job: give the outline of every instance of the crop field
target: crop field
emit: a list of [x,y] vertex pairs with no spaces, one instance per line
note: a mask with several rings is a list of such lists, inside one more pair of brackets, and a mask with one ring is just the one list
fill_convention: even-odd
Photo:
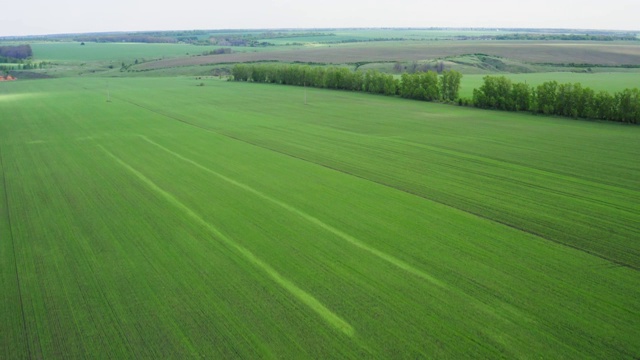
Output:
[[39,61],[74,62],[107,61],[119,62],[121,61],[132,62],[136,59],[154,59],[179,57],[182,56],[199,55],[205,52],[220,48],[217,46],[196,46],[188,44],[164,44],[152,43],[148,44],[140,43],[104,43],[86,42],[84,46],[77,42],[48,42],[44,43],[37,43],[31,44],[35,59]]
[[273,61],[294,62],[337,63],[335,64],[362,62],[407,61],[435,59],[466,54],[485,54],[534,63],[567,63],[598,64],[612,66],[634,64],[640,63],[640,44],[625,42],[596,42],[512,41],[383,41],[383,42],[336,44],[313,46],[291,49],[284,47],[273,47],[268,51],[168,59],[145,63],[134,67],[138,69],[154,69],[168,67],[237,62]]
[[282,86],[205,80],[205,87],[191,78],[111,78],[107,97],[105,78],[70,78],[0,83],[0,352],[0,358],[382,358],[567,358],[632,359],[640,357],[640,151],[640,127],[471,109],[363,94]]
[[[328,43],[358,41],[374,41],[382,39],[425,40],[435,40],[452,39],[461,36],[476,36],[495,35],[496,31],[484,30],[450,30],[428,29],[355,29],[351,30],[347,29],[329,29],[325,30],[317,30],[318,34],[310,34],[307,36],[297,36],[261,39],[277,45],[283,45],[289,43]],[[510,32],[504,31],[500,34],[509,34]]]

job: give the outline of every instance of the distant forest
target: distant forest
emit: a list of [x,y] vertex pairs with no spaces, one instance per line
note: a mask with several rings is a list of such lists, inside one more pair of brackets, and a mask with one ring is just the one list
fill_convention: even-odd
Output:
[[20,45],[16,46],[0,46],[0,62],[7,63],[14,63],[26,59],[30,58],[34,55],[30,46],[31,45]]
[[515,34],[488,35],[476,36],[466,36],[464,35],[455,37],[458,40],[538,40],[536,41],[547,40],[574,41],[636,41],[639,39],[633,34],[624,34],[608,35],[598,34],[594,35],[584,34],[528,34],[519,33]]
[[176,38],[163,36],[145,35],[122,34],[120,35],[93,35],[79,36],[74,38],[75,41],[82,42],[91,42],[106,43],[119,42],[142,43],[177,43],[178,41]]

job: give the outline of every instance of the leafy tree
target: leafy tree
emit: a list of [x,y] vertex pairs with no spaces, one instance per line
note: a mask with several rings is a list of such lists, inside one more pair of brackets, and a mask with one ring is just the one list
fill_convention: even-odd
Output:
[[386,75],[385,77],[384,88],[384,95],[390,96],[397,95],[398,93],[398,81],[394,77],[390,75]]
[[410,98],[412,97],[412,93],[414,86],[412,83],[414,78],[407,73],[403,73],[401,76],[400,86],[399,91],[400,96],[404,98]]
[[253,67],[251,72],[249,76],[249,79],[254,82],[267,82],[267,69],[263,66],[258,65]]
[[594,97],[594,117],[598,119],[607,120],[615,120],[616,104],[616,99],[612,95],[605,91],[599,91]]
[[514,110],[514,103],[511,97],[511,91],[512,85],[511,80],[503,76],[485,76],[483,84],[479,89],[474,89],[473,96],[473,102],[477,107],[502,110]]
[[440,88],[441,90],[442,99],[446,101],[454,101],[458,98],[459,94],[460,86],[460,82],[462,77],[461,73],[454,70],[450,70],[442,72]]
[[583,118],[596,118],[595,114],[596,110],[595,105],[595,92],[591,88],[587,87],[582,89],[578,103],[578,117]]
[[440,99],[440,90],[437,72],[429,71],[427,72],[418,74],[419,80],[419,84],[418,91],[420,95],[417,99],[428,101],[434,101]]
[[635,88],[633,89],[627,89],[615,95],[617,106],[617,120],[623,122],[636,124],[640,122],[640,90]]
[[248,81],[251,75],[251,70],[252,70],[250,66],[242,64],[236,64],[232,69],[232,75],[235,81]]
[[535,112],[539,113],[548,114],[554,114],[555,110],[557,94],[557,90],[558,84],[556,81],[550,81],[537,86],[535,94],[536,93]]
[[524,111],[529,110],[531,106],[531,102],[532,92],[528,84],[524,83],[513,83],[510,96],[511,98],[512,107],[514,111]]

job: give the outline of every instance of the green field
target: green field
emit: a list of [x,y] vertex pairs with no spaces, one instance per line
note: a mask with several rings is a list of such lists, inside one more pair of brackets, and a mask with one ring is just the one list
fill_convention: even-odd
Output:
[[640,127],[472,109],[355,93],[224,81],[181,78],[109,79],[109,103],[105,79],[70,78],[0,83],[0,285],[0,358],[406,358],[517,358],[634,359],[640,357],[640,161]]
[[136,59],[140,60],[145,59],[149,60],[153,59],[170,58],[181,56],[199,55],[205,52],[219,48],[216,46],[196,46],[188,44],[167,44],[121,43],[102,43],[86,42],[84,46],[77,42],[47,42],[31,44],[35,60],[40,61],[74,62],[109,61],[120,62],[118,61],[132,62]]
[[[104,43],[86,42],[84,46],[77,42],[64,41],[66,42],[39,42],[30,44],[33,50],[33,61],[37,63],[43,61],[52,63],[45,68],[36,72],[54,77],[93,76],[137,76],[128,72],[120,70],[122,63],[133,68],[137,61],[141,64],[145,62],[163,61],[171,59],[180,59],[181,61],[198,58],[207,58],[211,57],[201,55],[224,46],[205,46],[186,44],[160,43]],[[152,74],[156,76],[205,75],[201,72],[211,73],[211,67],[205,68],[197,65],[189,67],[185,65],[185,69],[163,68]],[[280,47],[233,47],[233,56],[240,56],[246,53],[266,52],[283,49]],[[286,49],[296,49],[296,46],[291,46]]]

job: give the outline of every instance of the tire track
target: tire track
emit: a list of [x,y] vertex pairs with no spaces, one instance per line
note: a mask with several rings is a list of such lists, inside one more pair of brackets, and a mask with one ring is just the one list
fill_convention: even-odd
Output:
[[259,191],[249,186],[221,174],[177,153],[151,140],[145,136],[141,135],[144,140],[171,154],[176,157],[197,167],[231,184],[283,208],[341,238],[350,244],[375,256],[403,270],[442,288],[448,287],[443,282],[401,260],[368,245],[355,237],[344,232],[297,208]]
[[174,115],[168,114],[146,106],[125,99],[117,98],[119,100],[144,109],[162,116],[211,133],[228,138],[266,150],[309,163],[357,178],[383,186],[433,202],[477,217],[533,236],[546,241],[551,242],[580,251],[601,259],[636,271],[640,271],[640,267],[635,265],[619,261],[608,257],[602,254],[579,247],[575,245],[546,237],[542,234],[532,230],[519,227],[510,223],[489,217],[480,213],[454,206],[445,202],[427,197],[423,194],[396,186],[377,180],[365,177],[361,175],[326,164],[313,161],[297,155],[291,154],[285,151],[276,149],[229,134],[222,131],[214,130],[182,119]]
[[334,313],[313,296],[300,288],[291,281],[284,277],[273,268],[252,253],[251,251],[235,242],[206,221],[200,216],[168,192],[162,189],[148,178],[102,146],[98,145],[106,154],[123,167],[134,175],[151,189],[162,196],[173,205],[181,210],[192,219],[205,228],[217,238],[229,247],[233,249],[249,262],[266,273],[271,279],[323,318],[330,325],[350,337],[354,337],[355,331],[351,325]]
[[467,209],[460,208],[440,200],[427,197],[419,192],[406,189],[373,179],[336,167],[307,159],[301,156],[291,154],[285,151],[275,149],[259,143],[243,139],[221,132],[209,129],[180,120],[182,122],[201,129],[251,145],[312,164],[370,182],[402,192],[415,196],[434,203],[472,215],[481,219],[499,224],[515,230],[521,232],[528,234],[545,241],[551,242],[577,250],[601,259],[633,270],[640,271],[640,267],[613,259],[599,253],[564,242],[554,239],[548,238],[543,234],[533,230],[523,228],[501,220],[489,217],[478,212]]
[[[431,199],[427,198],[422,195],[399,188],[354,174],[348,172],[331,166],[316,162],[256,143],[236,137],[232,135],[228,134],[186,121],[174,115],[165,113],[156,109],[152,108],[128,100],[117,98],[119,100],[144,109],[151,112],[201,130],[266,150],[312,164],[334,171],[403,192],[451,208],[470,214],[489,221],[495,222],[513,229],[540,237],[537,235],[527,231],[465,210]],[[444,285],[443,289],[450,291],[469,302],[473,307],[490,316],[496,317],[507,321],[511,320],[488,305],[463,291],[455,287]],[[511,304],[505,303],[505,306],[512,306],[514,314],[529,321],[535,321],[528,315],[526,310],[515,307]],[[169,150],[170,153],[186,160],[191,160]],[[427,274],[428,278],[434,279],[441,284],[443,283]],[[413,274],[424,279],[425,278],[415,273]],[[541,237],[543,240],[552,241],[547,239]],[[235,183],[242,184],[232,179]],[[627,266],[623,264],[617,264],[621,266]],[[583,249],[576,248],[578,251]],[[210,171],[210,168],[204,171]]]
[[[147,137],[143,135],[139,135],[144,140],[158,147],[164,151],[194,166],[248,192],[279,206],[291,212],[317,226],[330,232],[356,247],[370,253],[394,266],[428,282],[463,299],[471,306],[479,311],[492,318],[496,318],[502,321],[511,321],[503,314],[497,313],[493,308],[458,288],[453,287],[397,258],[367,245],[363,242],[352,236],[338,229],[333,227],[295,207],[259,191],[247,185],[221,174],[175,152],[151,140]],[[515,315],[528,321],[532,321],[529,316],[509,303],[503,302],[501,306],[512,308],[512,315]]]
[[26,318],[24,310],[24,304],[22,295],[21,286],[17,262],[17,259],[15,247],[15,243],[12,230],[12,223],[9,205],[9,201],[7,187],[5,171],[1,146],[0,147],[0,168],[2,168],[3,185],[5,197],[5,203],[7,215],[7,219],[9,230],[9,235],[12,246],[14,260],[15,272],[16,277],[18,294],[20,305],[25,343],[27,350],[28,359],[32,358],[30,347],[28,334],[26,326]]
[[550,238],[539,232],[530,229],[526,229],[498,219],[489,217],[478,212],[454,206],[446,202],[427,197],[419,192],[406,189],[373,179],[329,165],[312,161],[302,157],[255,143],[241,139],[225,134],[215,132],[218,134],[252,145],[313,164],[338,172],[380,185],[436,203],[474,216],[487,221],[493,222],[530,235],[545,241],[551,242],[577,250],[601,259],[633,270],[640,271],[640,267],[613,259],[601,254],[575,245]]

